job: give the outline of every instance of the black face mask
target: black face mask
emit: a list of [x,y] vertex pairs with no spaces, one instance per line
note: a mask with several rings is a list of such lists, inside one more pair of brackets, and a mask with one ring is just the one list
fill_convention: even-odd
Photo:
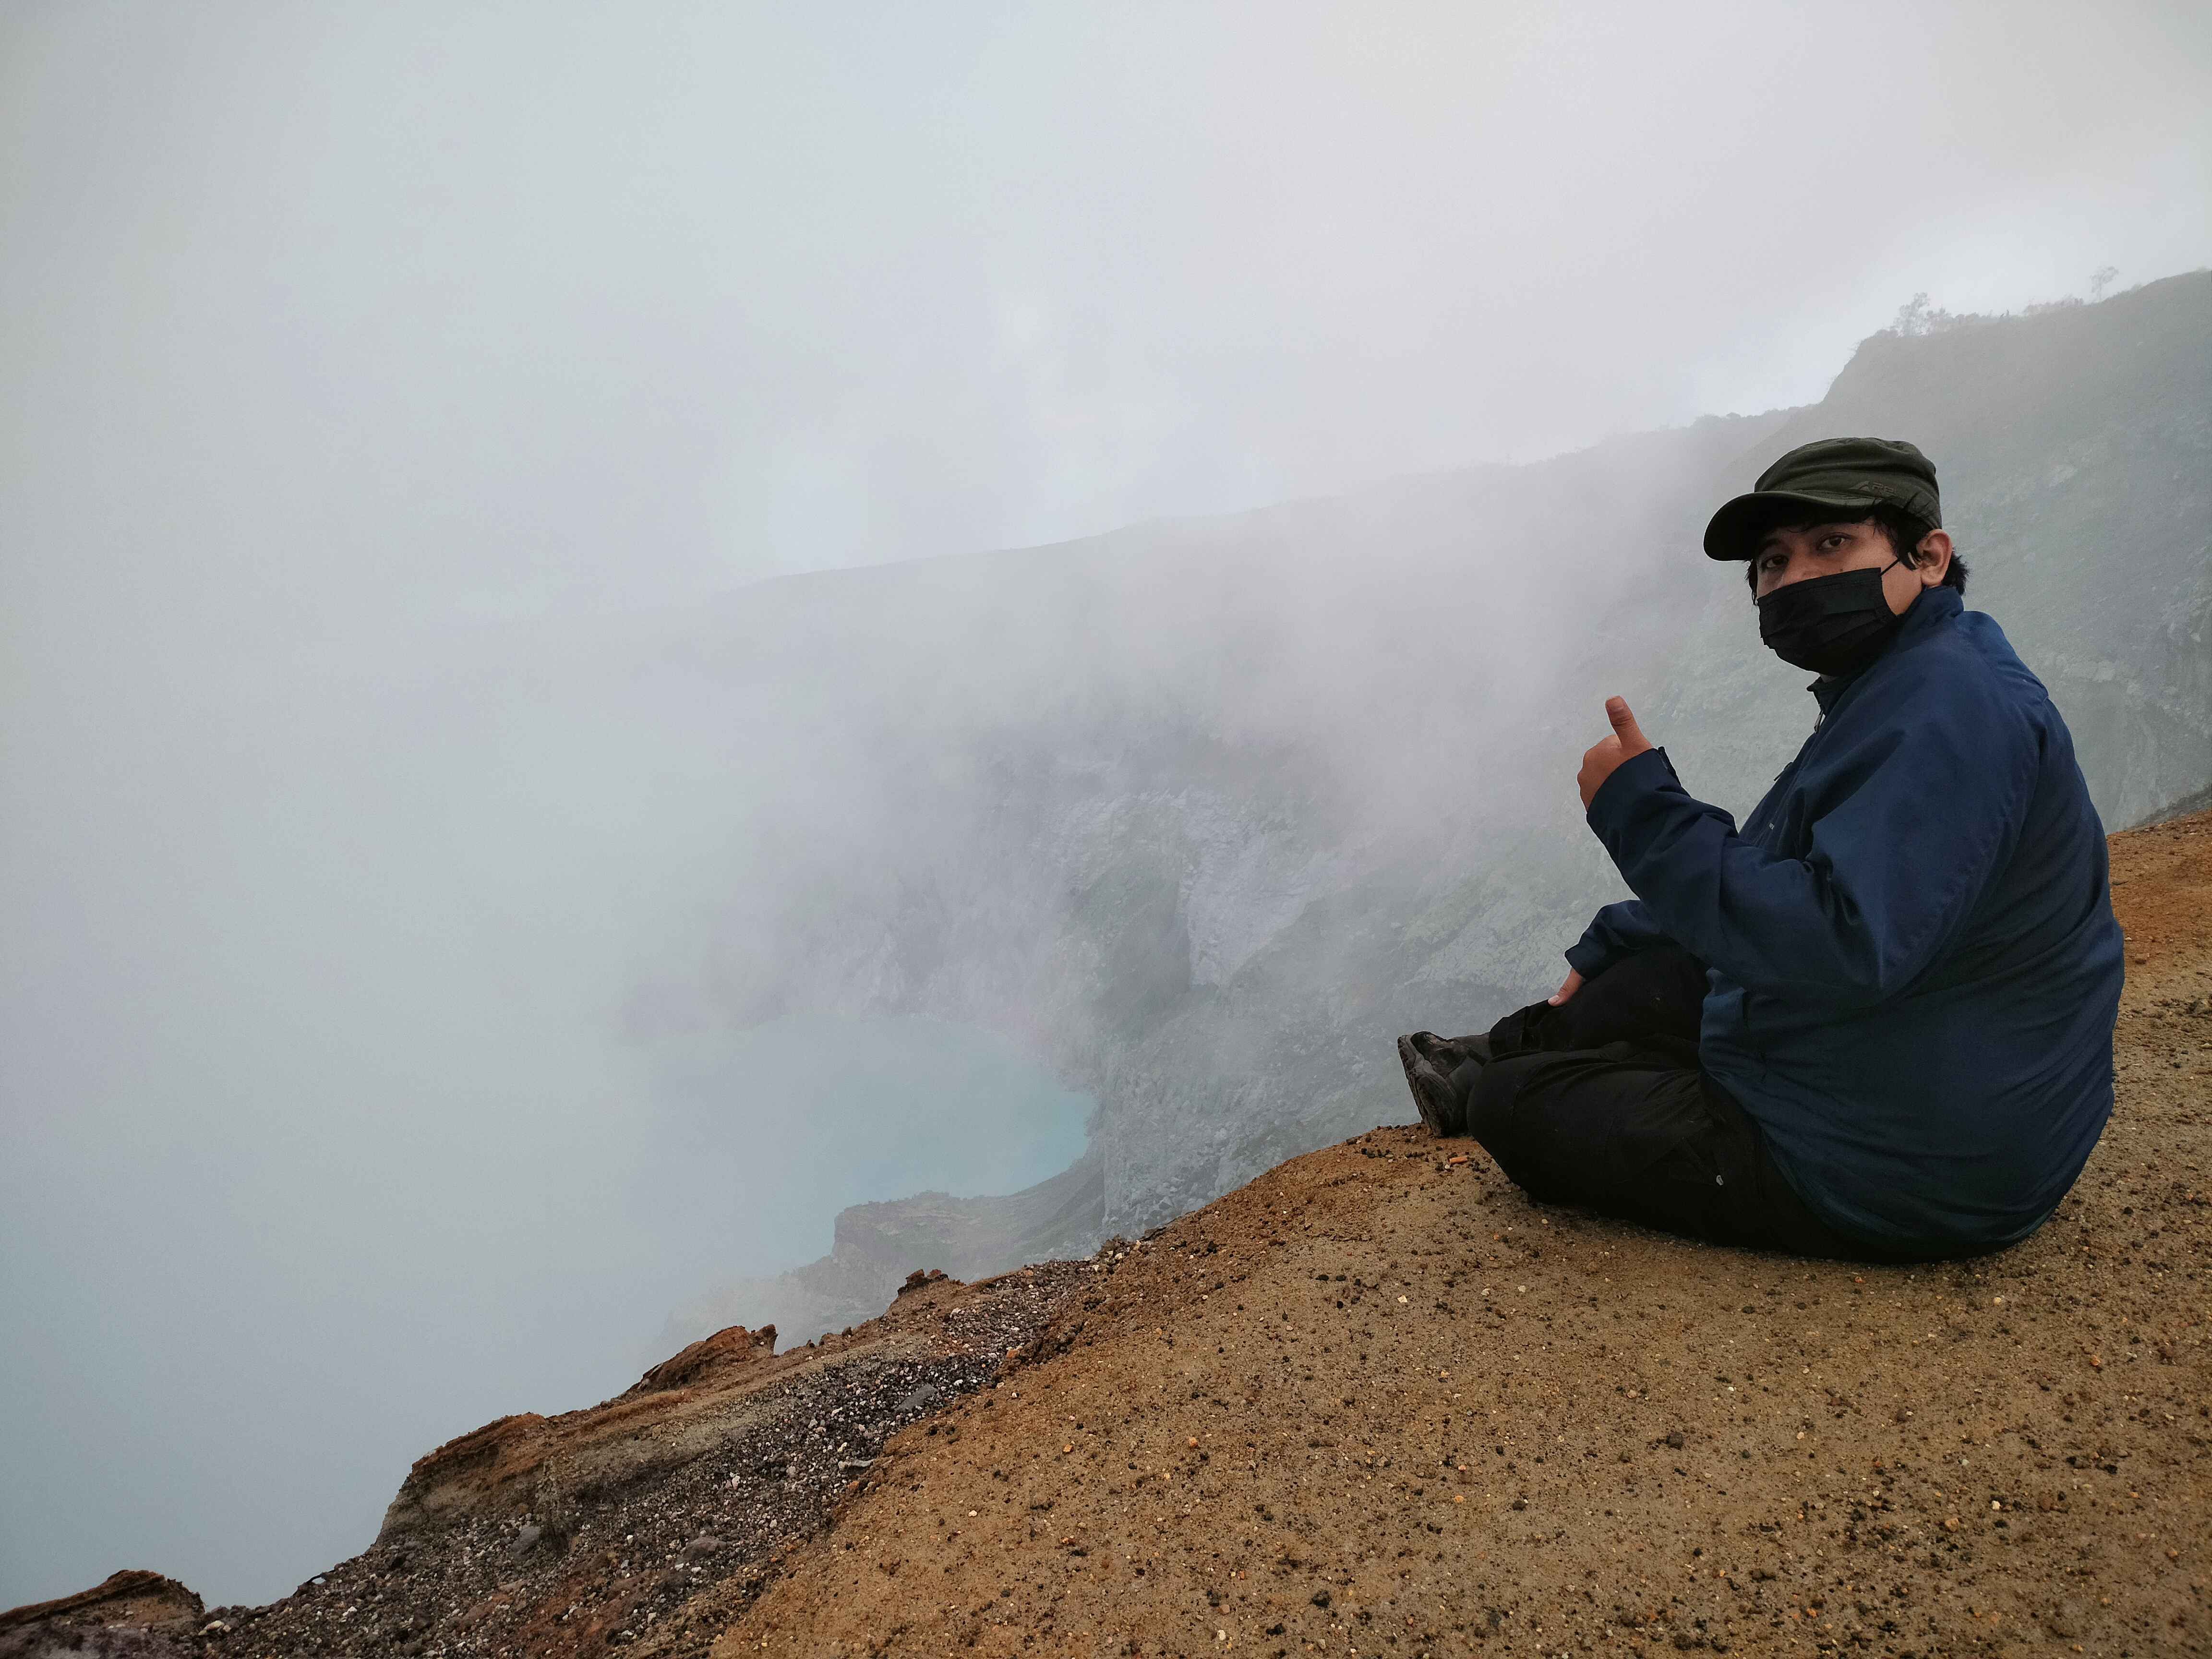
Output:
[[1880,569],[1863,568],[1802,580],[1779,588],[1757,599],[1762,641],[1789,664],[1826,676],[1848,674],[1869,662],[1888,643],[1904,621],[1903,615],[1891,611],[1883,591],[1882,578],[1902,560]]

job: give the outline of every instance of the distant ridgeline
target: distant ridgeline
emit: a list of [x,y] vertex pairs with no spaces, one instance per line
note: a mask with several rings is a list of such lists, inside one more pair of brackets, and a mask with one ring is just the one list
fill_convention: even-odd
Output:
[[1938,462],[1949,525],[1972,568],[1969,605],[1994,613],[2067,715],[2108,827],[2140,823],[2212,786],[2212,274],[2196,273],[2091,304],[1868,339],[1819,405],[1625,438],[1540,464],[1427,476],[1221,520],[1148,525],[1077,544],[782,580],[739,593],[657,659],[759,713],[766,810],[700,984],[714,1017],[741,1026],[796,1008],[915,1012],[995,1028],[1030,1043],[1102,1103],[1091,1156],[1055,1185],[1006,1206],[886,1206],[806,1277],[732,1288],[685,1312],[687,1326],[773,1318],[795,1340],[888,1298],[901,1273],[944,1248],[970,1273],[1082,1247],[1073,1231],[1135,1231],[1200,1204],[1297,1152],[1408,1114],[1390,1039],[1403,1029],[1470,1030],[1557,982],[1562,948],[1619,884],[1581,823],[1571,778],[1610,691],[1626,693],[1694,792],[1743,811],[1803,738],[1815,712],[1798,673],[1761,649],[1740,572],[1698,554],[1705,517],[1784,448],[1823,434],[1910,437]]

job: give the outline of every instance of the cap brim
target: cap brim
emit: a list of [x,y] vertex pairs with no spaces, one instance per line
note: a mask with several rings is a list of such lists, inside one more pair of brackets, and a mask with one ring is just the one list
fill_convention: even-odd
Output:
[[1790,491],[1762,491],[1736,496],[1717,511],[1705,529],[1703,545],[1708,557],[1717,561],[1749,560],[1756,551],[1759,539],[1773,526],[1837,511],[1863,519],[1883,502],[1878,497]]

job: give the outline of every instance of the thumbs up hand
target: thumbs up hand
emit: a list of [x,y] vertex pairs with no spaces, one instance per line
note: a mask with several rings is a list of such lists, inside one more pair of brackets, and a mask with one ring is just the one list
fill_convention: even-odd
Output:
[[1625,699],[1616,696],[1607,700],[1605,708],[1613,732],[1584,752],[1577,780],[1581,800],[1586,810],[1601,785],[1625,760],[1655,747],[1643,733]]

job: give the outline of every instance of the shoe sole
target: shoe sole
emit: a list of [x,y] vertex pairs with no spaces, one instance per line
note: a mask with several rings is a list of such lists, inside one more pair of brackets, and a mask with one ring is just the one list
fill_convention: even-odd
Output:
[[1421,1055],[1409,1036],[1399,1036],[1397,1042],[1401,1066],[1424,1124],[1435,1137],[1449,1139],[1459,1133],[1449,1083],[1432,1064]]

